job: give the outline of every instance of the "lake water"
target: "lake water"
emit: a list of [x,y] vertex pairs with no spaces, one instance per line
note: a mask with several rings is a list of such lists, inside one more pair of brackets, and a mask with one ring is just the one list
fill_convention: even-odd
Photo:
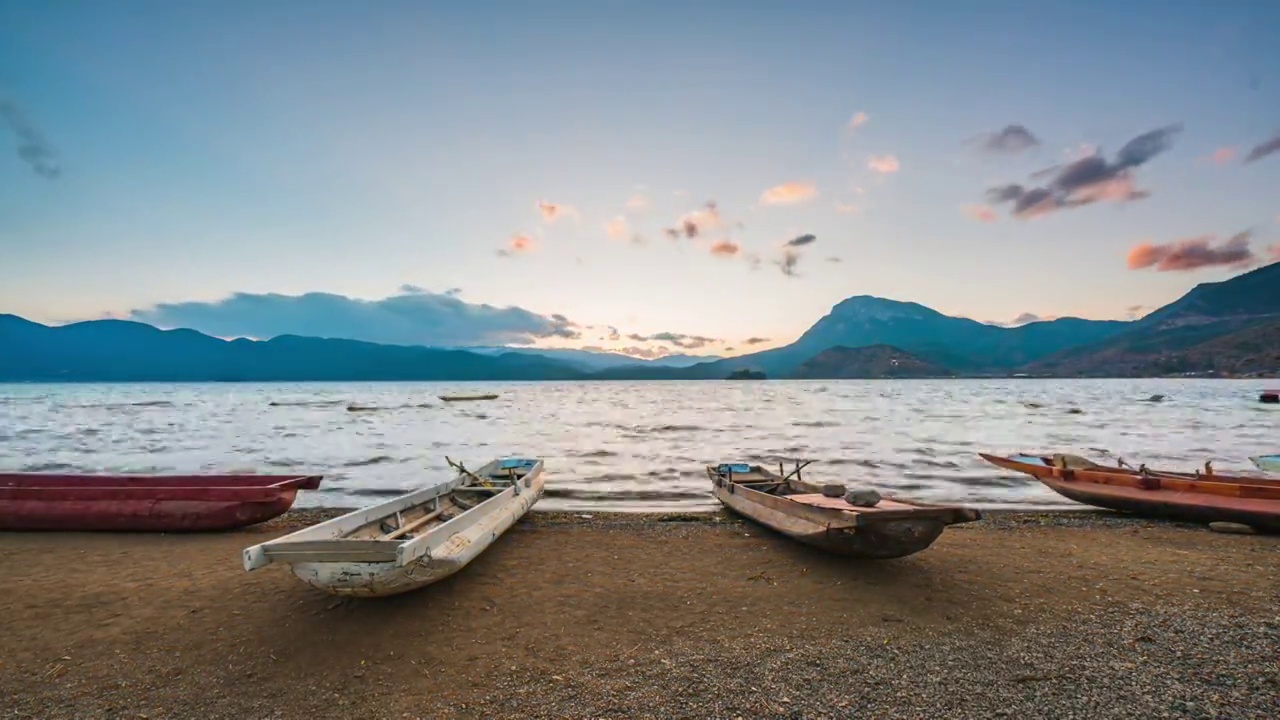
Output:
[[[1212,458],[1219,469],[1250,469],[1248,456],[1280,451],[1280,409],[1256,402],[1267,381],[1145,380],[1016,380],[494,383],[364,383],[0,385],[0,471],[194,473],[201,472],[322,473],[322,490],[300,493],[298,506],[360,506],[448,477],[445,455],[474,467],[502,454],[545,458],[548,490],[538,509],[601,510],[705,509],[715,507],[703,465],[732,460],[812,459],[805,479],[867,484],[887,493],[928,501],[965,502],[981,507],[1065,507],[1073,505],[1029,478],[997,469],[981,460],[976,452],[1062,451],[1103,459],[1109,454],[1155,466],[1189,470]],[[436,397],[451,392],[500,394],[498,400],[449,404]],[[1155,393],[1168,395],[1164,403],[1142,402]]]

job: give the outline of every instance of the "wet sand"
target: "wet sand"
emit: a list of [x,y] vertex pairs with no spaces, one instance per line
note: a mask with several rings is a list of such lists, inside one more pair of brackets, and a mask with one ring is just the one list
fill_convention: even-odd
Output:
[[909,558],[876,562],[831,557],[726,515],[530,514],[459,575],[431,587],[393,598],[342,601],[313,590],[278,565],[248,574],[241,568],[241,549],[317,520],[314,510],[235,533],[191,535],[0,533],[0,698],[4,717],[62,718],[809,717],[1280,717],[1280,538],[1215,534],[1202,528],[1088,513],[991,514],[981,522],[950,528],[932,548]]

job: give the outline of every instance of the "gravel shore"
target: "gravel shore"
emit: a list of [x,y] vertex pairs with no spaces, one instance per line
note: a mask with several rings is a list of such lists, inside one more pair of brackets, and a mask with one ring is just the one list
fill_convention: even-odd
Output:
[[247,574],[239,565],[241,548],[341,512],[312,508],[242,532],[182,536],[54,533],[0,533],[0,638],[0,716],[27,718],[703,718],[1280,718],[1280,538],[1216,534],[1200,527],[1134,519],[1101,512],[988,513],[982,521],[950,528],[930,549],[899,561],[861,562],[825,555],[725,513],[689,514],[531,513],[463,572],[428,588],[388,599],[341,601],[309,588],[278,566]]

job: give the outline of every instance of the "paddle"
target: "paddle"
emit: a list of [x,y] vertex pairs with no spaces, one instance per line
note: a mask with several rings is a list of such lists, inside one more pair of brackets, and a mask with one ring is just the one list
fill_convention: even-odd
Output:
[[458,462],[455,462],[446,455],[446,460],[449,465],[478,483],[485,487],[493,488],[492,484],[464,467],[462,463]]

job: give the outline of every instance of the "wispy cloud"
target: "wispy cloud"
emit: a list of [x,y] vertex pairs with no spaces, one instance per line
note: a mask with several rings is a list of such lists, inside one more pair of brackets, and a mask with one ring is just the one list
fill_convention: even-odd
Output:
[[1172,125],[1142,134],[1122,146],[1114,159],[1109,161],[1100,152],[1040,173],[1053,176],[1048,184],[1042,187],[1025,187],[1019,184],[1009,184],[987,190],[988,201],[995,203],[1011,203],[1013,216],[1024,219],[1040,216],[1063,208],[1078,207],[1100,201],[1125,202],[1146,198],[1150,193],[1136,188],[1133,174],[1134,170],[1170,148],[1174,137],[1181,131],[1181,125]]
[[1226,165],[1232,162],[1236,157],[1238,153],[1236,147],[1227,146],[1216,148],[1205,160],[1219,166]]
[[962,212],[969,218],[980,222],[989,223],[996,222],[997,216],[993,208],[989,206],[980,204],[978,205],[966,205],[961,208]]
[[606,233],[610,238],[619,240],[626,239],[630,234],[629,225],[626,218],[622,216],[618,216],[605,223],[605,229]]
[[62,172],[54,150],[42,133],[29,119],[14,100],[0,97],[0,120],[14,133],[17,143],[16,149],[18,157],[28,164],[35,173],[45,178],[52,179],[59,177]]
[[848,128],[851,130],[858,128],[867,122],[869,118],[866,112],[858,111],[851,118],[848,124]]
[[577,217],[577,210],[571,206],[567,205],[554,203],[543,200],[537,202],[536,206],[545,221],[552,222],[562,217]]
[[1243,231],[1216,245],[1217,237],[1213,235],[1206,235],[1163,244],[1144,243],[1131,248],[1127,257],[1127,267],[1132,270],[1152,268],[1159,272],[1184,271],[1221,266],[1242,268],[1254,264],[1258,259],[1250,246],[1252,231]]
[[509,240],[507,246],[498,250],[497,253],[499,256],[508,257],[516,254],[520,254],[533,251],[536,247],[534,240],[530,236],[523,234],[515,234]]
[[986,152],[1004,154],[1017,154],[1041,145],[1039,139],[1024,126],[1019,124],[1011,124],[998,131],[984,134],[979,137],[979,147]]
[[829,263],[837,264],[842,262],[842,258],[835,256],[830,256],[824,259]]
[[627,338],[636,342],[651,342],[666,343],[682,349],[699,349],[708,345],[722,343],[719,339],[701,336],[667,332],[660,332],[648,336],[636,334],[627,335]]
[[220,337],[271,338],[284,335],[350,339],[397,345],[461,346],[472,345],[528,345],[545,338],[577,339],[581,333],[578,325],[560,314],[543,315],[520,308],[468,303],[452,295],[418,291],[398,294],[379,300],[365,300],[320,292],[296,295],[238,293],[218,301],[162,304],[132,311],[129,318],[164,328],[189,328]]
[[788,248],[783,251],[781,259],[776,262],[782,273],[789,277],[798,277],[797,266],[801,256],[799,252],[791,248]]
[[683,236],[689,239],[697,238],[712,230],[723,228],[723,222],[716,201],[707,201],[702,209],[685,214],[679,219],[674,227],[664,228],[663,232],[671,239],[677,239]]
[[759,200],[762,205],[786,205],[806,202],[817,196],[816,186],[812,182],[804,181],[785,183],[765,190],[761,195]]
[[860,212],[860,208],[854,204],[841,201],[836,201],[833,205],[833,207],[837,213],[844,214],[855,214]]
[[800,247],[808,245],[816,241],[816,236],[812,234],[803,234],[785,242],[785,245],[789,247]]
[[641,193],[636,193],[629,198],[625,204],[625,208],[626,212],[633,215],[637,215],[646,212],[650,205],[648,197]]
[[1253,147],[1245,157],[1243,163],[1249,163],[1253,162],[1280,151],[1280,134],[1277,135]]
[[715,243],[711,246],[709,251],[713,256],[730,257],[737,255],[741,249],[737,243],[727,239],[723,239]]
[[891,155],[873,156],[868,159],[867,167],[872,171],[883,174],[890,174],[897,173],[900,169],[900,165],[899,161],[895,156]]

